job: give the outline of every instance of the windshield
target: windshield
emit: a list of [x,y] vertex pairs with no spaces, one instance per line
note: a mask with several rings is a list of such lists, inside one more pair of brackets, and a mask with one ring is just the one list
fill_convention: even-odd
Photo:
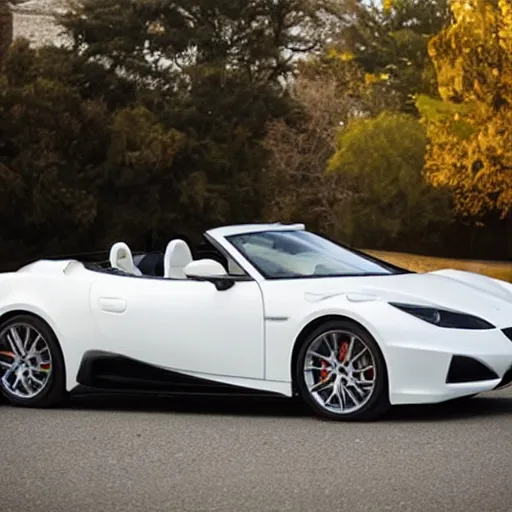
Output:
[[370,275],[388,275],[406,272],[394,266],[336,244],[318,235],[305,231],[297,231],[270,231],[237,235],[227,237],[228,241],[267,279],[311,277],[363,276]]

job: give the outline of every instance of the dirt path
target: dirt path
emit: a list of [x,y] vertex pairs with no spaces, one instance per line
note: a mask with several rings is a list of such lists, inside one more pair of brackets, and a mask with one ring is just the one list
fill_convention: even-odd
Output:
[[450,268],[464,270],[479,273],[503,280],[512,282],[512,262],[487,261],[473,260],[465,260],[446,258],[424,256],[412,254],[400,253],[381,251],[365,250],[369,253],[393,264],[419,272],[426,272],[439,269]]

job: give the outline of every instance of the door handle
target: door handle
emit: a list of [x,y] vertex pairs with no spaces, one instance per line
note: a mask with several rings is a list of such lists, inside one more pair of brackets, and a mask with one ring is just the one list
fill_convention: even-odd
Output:
[[99,300],[99,308],[103,311],[115,313],[122,313],[126,310],[127,306],[126,300],[120,298],[102,297]]

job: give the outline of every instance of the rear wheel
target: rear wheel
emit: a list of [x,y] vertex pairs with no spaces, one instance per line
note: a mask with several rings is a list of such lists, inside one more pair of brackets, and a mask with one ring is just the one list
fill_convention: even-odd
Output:
[[389,407],[387,370],[383,356],[375,340],[363,329],[353,322],[339,320],[326,323],[318,328],[306,338],[297,357],[295,380],[300,395],[315,413],[325,418],[342,421],[373,420],[384,414]]
[[62,401],[65,395],[65,369],[64,362],[58,341],[52,329],[41,319],[30,315],[20,314],[10,319],[0,326],[0,389],[10,403],[17,406],[34,407],[49,407]]

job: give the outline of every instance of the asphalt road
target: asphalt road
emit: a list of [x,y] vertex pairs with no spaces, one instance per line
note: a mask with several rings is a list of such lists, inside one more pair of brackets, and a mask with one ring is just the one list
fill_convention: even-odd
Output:
[[474,398],[465,404],[394,409],[381,423],[345,424],[320,421],[290,401],[221,399],[76,398],[68,408],[44,411],[0,407],[1,446],[0,451],[0,512],[40,511],[64,512],[283,511],[321,511],[508,512],[512,512],[512,390]]

